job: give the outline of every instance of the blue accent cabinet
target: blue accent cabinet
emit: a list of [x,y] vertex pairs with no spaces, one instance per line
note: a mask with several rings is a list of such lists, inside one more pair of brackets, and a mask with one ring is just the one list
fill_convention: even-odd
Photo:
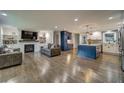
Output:
[[73,37],[71,37],[71,33],[70,33],[66,31],[61,31],[61,50],[64,51],[70,50],[69,43],[68,45],[67,40],[69,40]]

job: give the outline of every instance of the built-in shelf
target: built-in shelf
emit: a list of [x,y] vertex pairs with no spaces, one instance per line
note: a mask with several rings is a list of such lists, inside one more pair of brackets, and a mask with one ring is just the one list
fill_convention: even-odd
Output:
[[40,42],[37,40],[19,40],[19,42]]
[[3,35],[3,40],[2,38],[3,44],[9,44],[7,45],[12,44],[17,44],[18,42],[17,36],[18,37],[17,35]]
[[3,40],[3,44],[17,44],[17,40]]

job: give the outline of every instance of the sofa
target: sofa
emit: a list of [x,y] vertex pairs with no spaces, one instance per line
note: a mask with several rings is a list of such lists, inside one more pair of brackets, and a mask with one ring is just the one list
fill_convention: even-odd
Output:
[[59,46],[56,46],[52,44],[48,44],[48,46],[46,47],[41,47],[41,54],[47,55],[47,56],[51,57],[61,55],[61,50]]
[[22,64],[22,54],[19,50],[21,49],[11,49],[4,45],[0,46],[0,69],[12,66]]
[[11,53],[6,53],[0,54],[0,69],[3,68],[4,68],[16,65],[22,64],[22,53],[20,52],[15,52]]

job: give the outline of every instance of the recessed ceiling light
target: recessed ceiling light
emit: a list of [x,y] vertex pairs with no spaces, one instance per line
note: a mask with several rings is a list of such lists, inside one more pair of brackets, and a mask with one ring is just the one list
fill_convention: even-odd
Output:
[[56,28],[58,28],[58,26],[53,27]]
[[109,17],[108,20],[112,20],[113,18],[114,17]]
[[3,13],[0,15],[7,16],[7,14],[5,13]]
[[74,21],[78,21],[78,18],[75,18]]

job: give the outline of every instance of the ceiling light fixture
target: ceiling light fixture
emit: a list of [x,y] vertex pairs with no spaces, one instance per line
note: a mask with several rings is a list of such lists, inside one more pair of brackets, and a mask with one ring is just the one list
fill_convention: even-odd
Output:
[[57,26],[53,27],[57,29],[59,27]]
[[7,16],[7,14],[5,13],[3,13],[0,15]]
[[74,21],[77,22],[78,20],[78,18],[75,18]]
[[109,17],[108,20],[112,20],[113,18],[114,17]]

